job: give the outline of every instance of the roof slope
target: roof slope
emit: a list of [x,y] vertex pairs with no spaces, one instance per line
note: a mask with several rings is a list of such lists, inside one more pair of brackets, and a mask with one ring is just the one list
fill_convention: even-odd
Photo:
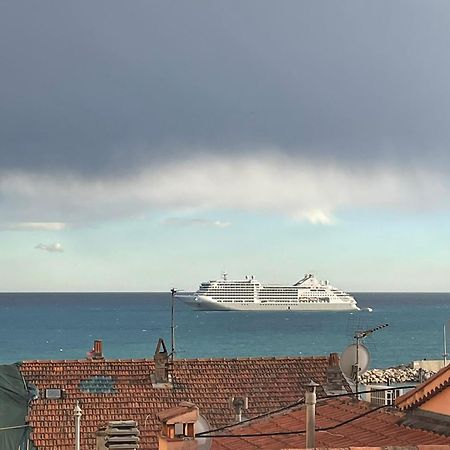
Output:
[[396,402],[396,406],[404,410],[420,406],[430,398],[450,385],[450,364],[449,364],[427,380],[415,388],[407,392],[403,395],[397,398]]
[[[426,444],[441,445],[450,445],[450,439],[427,431],[409,429],[397,423],[404,413],[383,410],[378,410],[338,427],[316,433],[316,446],[333,448],[350,447],[408,446]],[[266,450],[276,450],[288,448],[306,448],[305,434],[281,434],[280,435],[249,437],[233,437],[213,438],[212,450],[251,450],[262,447]],[[306,429],[304,406],[290,409],[280,414],[276,414],[227,429],[224,434],[282,433]],[[316,428],[332,427],[367,412],[372,409],[367,402],[344,400],[335,398],[319,401],[316,407]]]
[[[240,358],[234,359],[195,359],[175,360],[174,365],[175,388],[153,388],[150,376],[154,371],[154,360],[86,360],[64,361],[27,361],[22,364],[21,371],[26,380],[36,385],[42,393],[46,388],[63,388],[65,398],[53,400],[41,398],[33,401],[29,417],[33,432],[33,441],[39,450],[51,449],[72,450],[74,446],[73,408],[78,399],[83,412],[81,420],[82,448],[95,449],[95,432],[109,420],[136,420],[141,433],[141,449],[156,449],[160,424],[156,414],[167,408],[178,405],[180,401],[188,401],[195,404],[214,428],[233,422],[234,414],[228,403],[231,396],[248,396],[249,409],[245,415],[251,417],[295,402],[304,395],[303,385],[311,379],[322,385],[326,382],[327,357],[307,357]],[[319,388],[319,394],[324,392]]]

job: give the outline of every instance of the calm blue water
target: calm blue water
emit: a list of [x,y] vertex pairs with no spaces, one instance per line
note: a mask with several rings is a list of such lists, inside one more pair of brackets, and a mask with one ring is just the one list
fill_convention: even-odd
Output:
[[[373,312],[340,313],[252,312],[195,312],[178,300],[176,304],[176,346],[179,358],[196,357],[226,357],[276,355],[322,355],[334,351],[341,352],[351,341],[354,329],[366,329],[386,322],[390,326],[375,333],[366,341],[372,355],[372,367],[385,367],[424,358],[437,360],[442,354],[442,328],[450,318],[450,294],[354,293],[360,307],[373,307]],[[131,293],[75,294],[0,294],[0,363],[10,363],[26,359],[83,359],[97,337],[104,340],[104,355],[109,358],[152,358],[158,337],[163,337],[170,347],[170,294],[161,293],[141,294]]]

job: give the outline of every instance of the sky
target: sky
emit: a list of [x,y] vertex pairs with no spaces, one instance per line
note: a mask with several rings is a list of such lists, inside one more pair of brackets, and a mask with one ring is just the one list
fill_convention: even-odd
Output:
[[450,291],[450,26],[450,3],[446,1],[322,1],[165,1],[12,1],[0,4],[0,291],[167,291],[171,288],[194,290],[201,281],[218,278],[226,270],[232,279],[252,274],[262,282],[294,283],[309,271],[347,291]]

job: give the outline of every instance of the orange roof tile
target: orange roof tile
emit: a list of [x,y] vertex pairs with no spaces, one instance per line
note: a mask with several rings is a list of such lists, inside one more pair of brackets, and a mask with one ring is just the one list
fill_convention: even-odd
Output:
[[[378,446],[444,445],[450,445],[450,438],[442,436],[426,431],[409,429],[399,424],[399,419],[405,415],[397,411],[377,410],[348,423],[335,428],[316,432],[316,446],[331,448]],[[249,450],[259,448],[267,450],[276,450],[292,448],[306,448],[305,433],[285,434],[294,431],[304,431],[306,426],[304,406],[299,406],[278,414],[237,425],[222,432],[225,435],[233,435],[229,437],[214,437],[211,450]],[[332,427],[367,412],[372,409],[367,402],[336,399],[319,400],[316,407],[316,428],[325,428]],[[261,436],[233,437],[235,435],[262,434],[279,433],[268,436]]]
[[[395,447],[395,450],[450,450],[450,445],[419,445],[409,446],[404,447]],[[337,448],[329,447],[316,447],[316,450],[394,450],[389,446],[382,447],[341,447]],[[303,449],[298,449],[291,448],[287,449],[282,450],[305,450]]]
[[450,385],[450,364],[449,364],[427,380],[415,388],[407,392],[403,395],[397,398],[396,402],[396,406],[403,410],[409,409],[420,405],[439,392]]
[[[154,360],[86,360],[64,361],[27,361],[22,364],[21,371],[26,380],[36,385],[41,392],[40,398],[32,402],[29,416],[33,440],[38,450],[72,450],[74,446],[74,430],[73,409],[78,399],[82,408],[81,427],[82,438],[81,447],[87,449],[95,449],[95,432],[111,420],[136,420],[141,433],[141,449],[156,449],[160,422],[156,414],[166,409],[176,406],[182,401],[194,403],[214,428],[234,422],[234,412],[228,404],[231,396],[247,396],[249,405],[246,416],[251,417],[298,401],[304,394],[303,385],[311,379],[322,385],[326,382],[327,357],[289,357],[214,359],[182,359],[174,361],[174,388],[153,387],[150,375],[154,372]],[[46,388],[63,388],[63,399],[49,400],[42,395]],[[322,387],[317,392],[323,393]]]

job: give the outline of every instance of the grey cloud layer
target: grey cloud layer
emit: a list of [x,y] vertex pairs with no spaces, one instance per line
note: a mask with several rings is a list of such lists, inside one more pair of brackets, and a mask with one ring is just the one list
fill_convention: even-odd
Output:
[[[60,223],[73,225],[114,218],[133,217],[155,211],[186,211],[190,214],[184,220],[173,218],[167,222],[173,225],[207,225],[204,221],[198,222],[204,211],[242,211],[276,213],[317,224],[333,224],[342,212],[351,209],[389,210],[393,212],[425,213],[446,210],[450,207],[450,181],[443,174],[424,169],[407,170],[378,167],[356,169],[339,165],[313,164],[306,159],[267,153],[258,159],[246,157],[205,157],[184,161],[170,162],[155,168],[146,168],[132,176],[118,178],[110,175],[101,179],[91,180],[81,177],[54,176],[18,173],[0,178],[0,195],[8,206],[2,210],[2,221],[28,223],[35,222],[37,216],[41,224]],[[227,222],[214,222],[222,226]]]
[[2,68],[0,91],[0,171],[18,170],[58,174],[61,170],[95,176],[112,171],[118,173],[133,171],[137,166],[188,159],[200,149],[206,154],[258,154],[260,148],[273,147],[282,153],[343,164],[370,165],[374,162],[410,163],[439,169],[449,162],[450,60],[450,3],[449,2],[369,1],[208,2],[46,2],[7,2],[0,7],[0,49]]

